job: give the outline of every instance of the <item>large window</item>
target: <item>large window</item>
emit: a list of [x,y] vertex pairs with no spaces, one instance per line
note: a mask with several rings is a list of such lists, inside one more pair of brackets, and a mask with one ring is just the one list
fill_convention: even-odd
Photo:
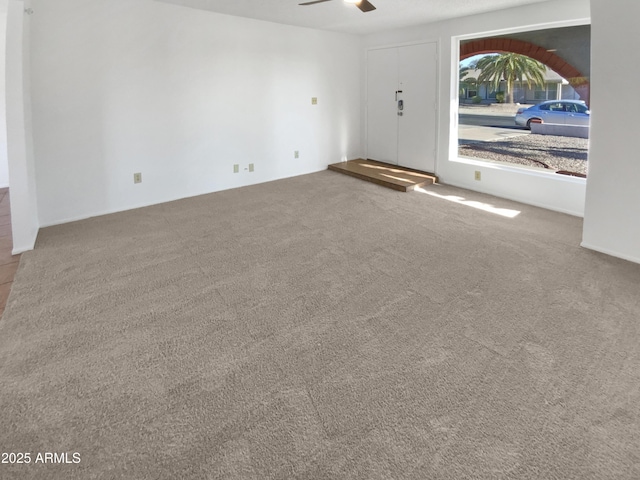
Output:
[[579,26],[522,32],[465,40],[460,42],[460,86],[459,113],[459,158],[470,158],[528,168],[541,169],[551,173],[586,177],[588,168],[589,92],[590,58],[590,25]]

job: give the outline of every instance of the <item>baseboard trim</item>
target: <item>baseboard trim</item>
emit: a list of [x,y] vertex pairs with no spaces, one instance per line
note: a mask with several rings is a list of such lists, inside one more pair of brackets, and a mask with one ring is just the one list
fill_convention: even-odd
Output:
[[97,217],[119,213],[163,204],[216,193],[239,188],[244,188],[265,183],[282,180],[299,176],[312,174],[326,171],[327,166],[323,165],[322,167],[306,172],[295,173],[291,175],[269,179],[263,179],[255,182],[238,185],[226,186],[215,190],[192,193],[184,196],[170,197],[159,201],[147,202],[111,209],[107,209],[51,221],[46,221],[40,224],[40,228],[44,228],[71,223]]
[[35,239],[32,244],[25,246],[26,245],[16,247],[15,245],[12,250],[12,255],[16,255],[21,254],[28,251],[34,250],[36,241]]
[[584,212],[576,211],[559,207],[555,205],[546,204],[541,202],[527,200],[499,192],[497,192],[476,188],[468,184],[461,183],[454,181],[452,182],[441,178],[441,183],[459,188],[508,200],[527,205],[573,216],[581,218],[584,218]]
[[580,245],[584,248],[615,257],[628,261],[635,263],[640,264],[640,257],[636,257],[628,255],[608,249],[595,246],[583,241]]

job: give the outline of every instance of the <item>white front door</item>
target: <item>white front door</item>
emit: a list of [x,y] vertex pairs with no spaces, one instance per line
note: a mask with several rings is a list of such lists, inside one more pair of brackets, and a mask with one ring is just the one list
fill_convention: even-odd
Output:
[[429,172],[435,172],[437,83],[437,50],[435,42],[407,46],[372,50],[368,52],[367,71],[367,158],[403,166]]
[[398,160],[398,128],[397,105],[395,98],[395,92],[398,88],[398,48],[393,48],[386,49],[372,50],[368,52],[367,71],[367,155],[369,159],[388,163],[397,164]]
[[433,173],[435,169],[436,137],[436,107],[437,103],[436,54],[436,43],[428,43],[402,47],[398,49],[400,80],[399,88],[402,92],[401,97],[404,106],[401,117],[398,117],[399,123],[398,146],[398,165]]

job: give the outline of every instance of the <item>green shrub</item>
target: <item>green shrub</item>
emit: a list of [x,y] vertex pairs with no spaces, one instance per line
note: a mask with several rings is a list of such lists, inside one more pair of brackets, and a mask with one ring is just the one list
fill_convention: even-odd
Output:
[[480,104],[483,98],[477,95],[473,97],[472,98],[472,102],[475,104]]
[[504,92],[497,92],[496,95],[496,99],[497,103],[504,103],[505,99],[505,96]]

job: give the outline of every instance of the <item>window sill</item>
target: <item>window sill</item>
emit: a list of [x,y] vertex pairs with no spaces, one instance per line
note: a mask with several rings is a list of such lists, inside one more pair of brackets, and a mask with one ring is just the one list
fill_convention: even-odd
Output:
[[457,156],[449,159],[450,162],[482,167],[506,172],[526,175],[549,179],[552,181],[557,181],[576,184],[586,184],[586,178],[564,175],[551,172],[541,168],[496,161],[466,157]]

